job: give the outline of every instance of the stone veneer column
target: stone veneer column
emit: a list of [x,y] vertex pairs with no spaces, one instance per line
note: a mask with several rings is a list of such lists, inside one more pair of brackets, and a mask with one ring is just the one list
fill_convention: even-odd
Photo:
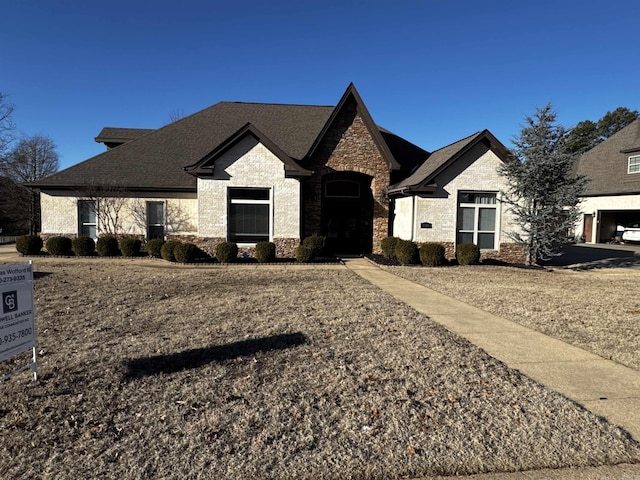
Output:
[[305,181],[303,188],[304,237],[319,232],[321,228],[322,176],[334,172],[358,172],[372,177],[371,188],[374,201],[373,212],[373,252],[381,252],[380,243],[388,234],[389,206],[385,190],[390,181],[390,172],[386,161],[382,156],[361,116],[359,115],[355,100],[347,102],[325,135],[308,164],[303,165],[315,173]]

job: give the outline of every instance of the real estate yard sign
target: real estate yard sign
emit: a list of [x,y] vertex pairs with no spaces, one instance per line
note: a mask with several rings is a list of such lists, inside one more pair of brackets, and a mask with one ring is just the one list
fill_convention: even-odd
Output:
[[6,360],[31,349],[33,350],[32,363],[22,367],[9,374],[3,376],[0,380],[4,380],[12,375],[16,374],[29,368],[33,370],[34,380],[37,380],[36,334],[35,327],[33,281],[32,262],[27,264],[13,265],[0,265],[0,293],[2,302],[0,306],[0,361]]

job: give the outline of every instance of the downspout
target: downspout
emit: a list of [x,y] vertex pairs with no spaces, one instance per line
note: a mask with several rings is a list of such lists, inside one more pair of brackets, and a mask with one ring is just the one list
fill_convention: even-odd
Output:
[[411,241],[416,241],[417,232],[416,225],[416,219],[417,203],[416,205],[417,199],[417,195],[412,195],[412,205],[411,222],[412,228],[411,237]]

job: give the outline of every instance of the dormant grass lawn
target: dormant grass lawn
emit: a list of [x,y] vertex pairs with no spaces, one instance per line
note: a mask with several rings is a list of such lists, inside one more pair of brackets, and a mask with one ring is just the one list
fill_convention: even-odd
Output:
[[640,268],[619,268],[579,271],[560,269],[526,269],[498,266],[458,266],[433,268],[417,267],[384,267],[395,274],[539,331],[636,369],[640,369],[640,275]]
[[346,270],[275,270],[237,267],[209,269],[150,268],[164,263],[148,261],[148,266],[117,260],[74,261],[54,259],[37,262],[35,288],[41,378],[36,384],[27,372],[0,384],[0,478],[210,479],[265,478],[269,479],[392,478],[640,462],[640,445],[618,428],[507,367]]

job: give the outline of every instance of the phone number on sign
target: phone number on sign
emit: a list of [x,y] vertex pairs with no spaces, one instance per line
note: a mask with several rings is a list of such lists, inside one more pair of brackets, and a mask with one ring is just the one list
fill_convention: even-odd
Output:
[[16,276],[4,277],[0,277],[0,283],[9,283],[14,282],[25,281],[27,276],[23,275],[14,275]]
[[30,336],[32,333],[32,328],[26,328],[0,337],[0,345],[18,340],[21,338]]

